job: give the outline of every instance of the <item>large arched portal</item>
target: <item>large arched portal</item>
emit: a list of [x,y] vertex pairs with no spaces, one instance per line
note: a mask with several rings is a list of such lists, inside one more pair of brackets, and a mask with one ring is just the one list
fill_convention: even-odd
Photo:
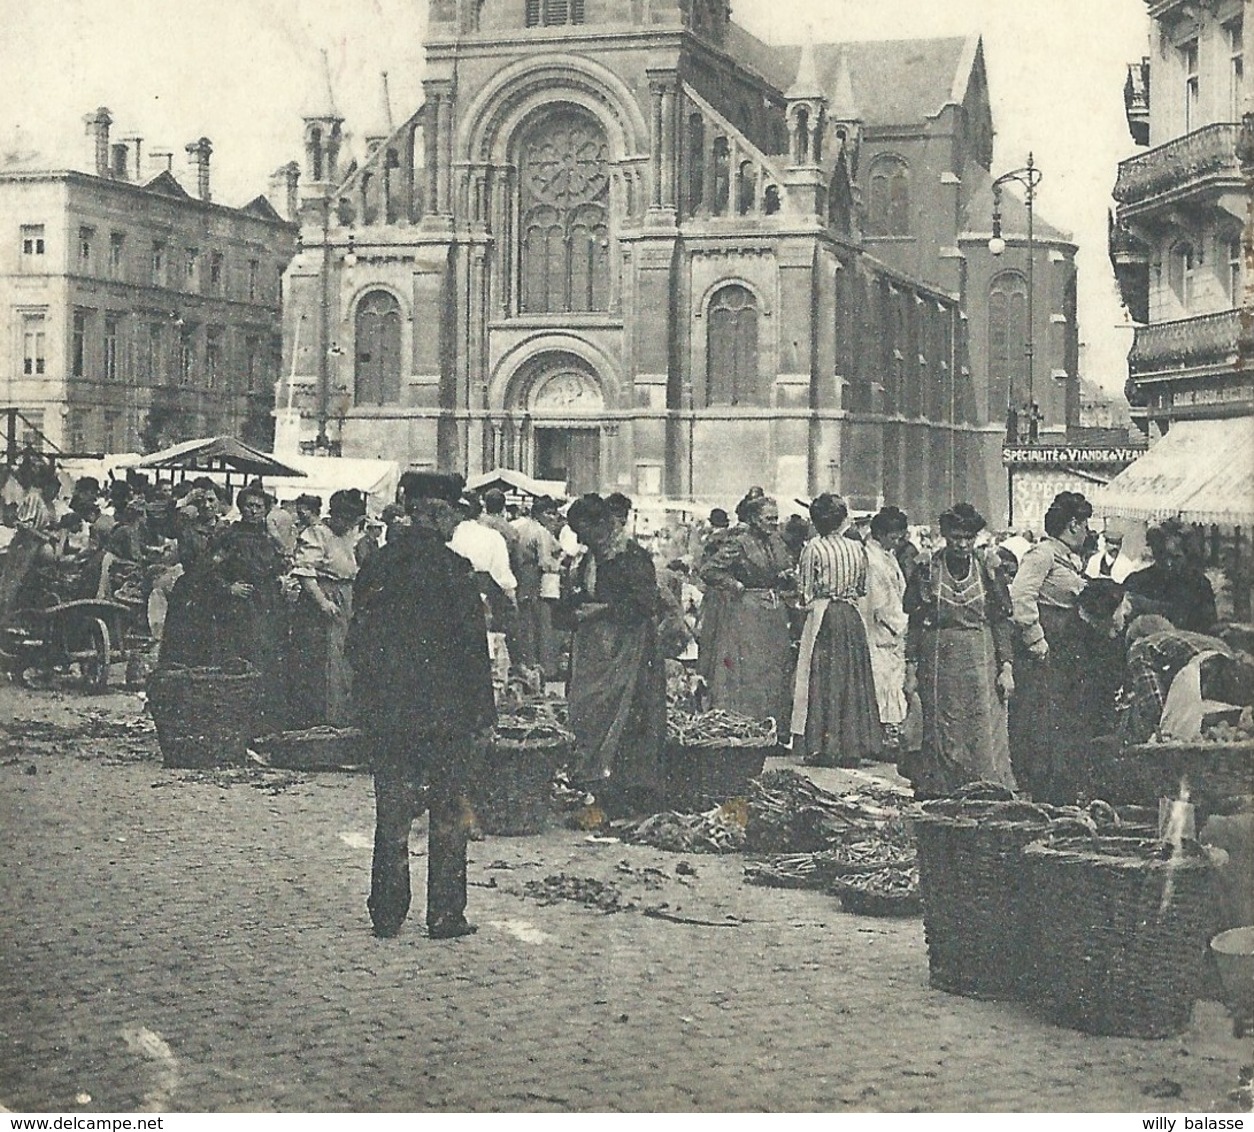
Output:
[[507,405],[508,417],[516,424],[510,447],[511,464],[540,479],[564,480],[571,495],[600,489],[602,478],[602,448],[606,403],[601,380],[591,365],[581,357],[560,350],[540,354],[524,364],[510,383]]

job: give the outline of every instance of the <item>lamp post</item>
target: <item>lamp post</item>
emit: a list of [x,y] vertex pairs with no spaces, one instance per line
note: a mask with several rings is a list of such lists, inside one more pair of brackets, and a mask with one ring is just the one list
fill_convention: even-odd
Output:
[[[993,198],[992,235],[988,243],[989,252],[995,257],[1003,254],[1007,246],[1001,232],[1001,198],[1003,186],[1012,181],[1025,187],[1027,219],[1027,321],[1025,344],[1025,354],[1027,366],[1027,398],[1028,442],[1036,440],[1039,413],[1034,398],[1034,197],[1042,175],[1034,160],[1033,155],[1029,153],[1026,166],[1003,173],[992,184]],[[1013,417],[1013,383],[1008,386],[1008,422],[1013,419],[1017,422],[1017,415]]]

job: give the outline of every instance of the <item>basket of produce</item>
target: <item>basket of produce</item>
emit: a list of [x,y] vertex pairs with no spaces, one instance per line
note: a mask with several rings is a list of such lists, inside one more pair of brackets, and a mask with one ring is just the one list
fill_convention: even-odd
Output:
[[829,891],[840,898],[842,910],[853,914],[872,916],[915,916],[922,910],[918,868],[912,866],[890,866],[867,872],[839,877],[830,886]]
[[747,883],[772,887],[828,890],[842,878],[876,872],[888,868],[910,868],[915,865],[916,855],[913,846],[886,840],[860,840],[813,853],[775,854],[750,861],[745,867],[744,878]]
[[165,768],[206,768],[245,763],[248,743],[255,729],[259,700],[259,674],[255,668],[241,660],[219,667],[189,667],[170,665],[160,667],[147,679],[147,705],[154,721]]
[[1021,850],[1049,827],[1051,813],[1042,807],[1018,800],[1001,786],[977,782],[961,789],[952,797],[925,803],[912,818],[916,841],[931,985],[947,992],[975,997],[1012,998],[1025,992],[1033,974],[1031,953],[1027,945],[1029,927],[1021,897],[1022,875]]
[[1208,809],[1215,799],[1254,793],[1254,737],[1223,724],[1206,730],[1200,740],[1185,743],[1170,741],[1153,741],[1125,748],[1094,763],[1095,792],[1113,802],[1153,806],[1160,797],[1177,797],[1183,779],[1196,800]]
[[667,734],[663,760],[664,787],[667,804],[674,810],[703,810],[733,798],[746,796],[751,780],[762,772],[767,755],[775,748],[777,741],[775,720],[760,720],[721,710],[692,714],[672,708],[668,711]]
[[354,767],[363,762],[366,754],[362,742],[362,733],[359,729],[321,726],[313,728],[275,733],[255,739],[253,748],[273,767],[308,771],[333,770]]
[[569,760],[573,738],[543,701],[528,705],[521,705],[500,717],[476,774],[471,796],[472,804],[480,828],[484,833],[508,836],[523,836],[542,832],[549,822],[551,788],[555,772]]
[[1151,837],[1052,835],[1032,843],[1023,850],[1023,884],[1032,930],[1028,944],[1038,959],[1037,1003],[1053,1021],[1088,1033],[1150,1038],[1175,1034],[1186,1026],[1203,981],[1207,948],[1215,918],[1213,885],[1216,855],[1189,840],[1173,847]]

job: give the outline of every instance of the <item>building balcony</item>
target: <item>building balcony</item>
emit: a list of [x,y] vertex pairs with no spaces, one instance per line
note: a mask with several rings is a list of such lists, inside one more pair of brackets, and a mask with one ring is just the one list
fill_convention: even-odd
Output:
[[1241,129],[1240,123],[1214,123],[1121,162],[1113,195],[1120,205],[1121,215],[1139,210],[1148,204],[1182,199],[1203,192],[1244,191],[1237,147]]
[[1135,381],[1165,380],[1173,377],[1213,375],[1235,370],[1240,358],[1254,356],[1254,328],[1242,326],[1242,310],[1232,309],[1171,322],[1154,323],[1137,328],[1129,358],[1129,373]]

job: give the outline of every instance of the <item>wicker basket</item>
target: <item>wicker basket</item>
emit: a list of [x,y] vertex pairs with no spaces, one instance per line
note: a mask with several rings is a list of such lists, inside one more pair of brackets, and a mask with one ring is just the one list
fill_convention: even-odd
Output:
[[1207,850],[1187,841],[1182,854],[1172,861],[1156,838],[1051,836],[1027,846],[1023,854],[1025,899],[1032,925],[1031,945],[1037,957],[1040,976],[1035,1003],[1055,1022],[1093,1034],[1153,1038],[1175,1034],[1186,1026],[1204,978],[1207,945],[1214,924],[1213,861]]
[[335,770],[356,766],[364,761],[365,753],[361,731],[355,728],[335,728],[323,726],[302,730],[281,732],[259,738],[253,746],[273,767],[308,771]]
[[968,789],[952,798],[926,803],[912,819],[916,839],[931,987],[971,997],[1017,998],[1032,975],[1027,926],[1021,899],[1022,867],[1019,859],[1024,846],[1044,834],[1051,816],[1044,808],[1012,799],[1007,791],[982,801],[979,791]]
[[477,769],[475,786],[471,793],[472,805],[481,830],[485,833],[506,836],[524,836],[542,832],[548,824],[551,812],[551,790],[555,771],[569,760],[573,738],[568,732],[549,727],[521,737],[506,726],[500,727],[484,753],[482,764]]
[[1135,745],[1093,762],[1094,792],[1112,802],[1153,806],[1160,797],[1178,796],[1182,779],[1186,779],[1191,792],[1206,810],[1214,799],[1254,793],[1254,744],[1253,740],[1227,743],[1168,743]]
[[750,743],[684,744],[668,739],[663,752],[663,766],[666,804],[669,808],[682,812],[703,811],[726,801],[747,795],[749,782],[763,771],[766,757],[775,749],[776,744],[774,738],[767,741],[756,739]]
[[918,915],[923,908],[916,870],[912,867],[894,867],[890,866],[862,874],[849,874],[832,883],[828,891],[840,898],[843,911],[853,914],[886,917],[905,917]]
[[148,706],[154,721],[165,768],[204,768],[240,764],[246,761],[247,745],[255,729],[259,699],[259,675],[256,669],[242,661],[228,668],[193,668],[171,665],[158,668],[149,678],[147,686]]

